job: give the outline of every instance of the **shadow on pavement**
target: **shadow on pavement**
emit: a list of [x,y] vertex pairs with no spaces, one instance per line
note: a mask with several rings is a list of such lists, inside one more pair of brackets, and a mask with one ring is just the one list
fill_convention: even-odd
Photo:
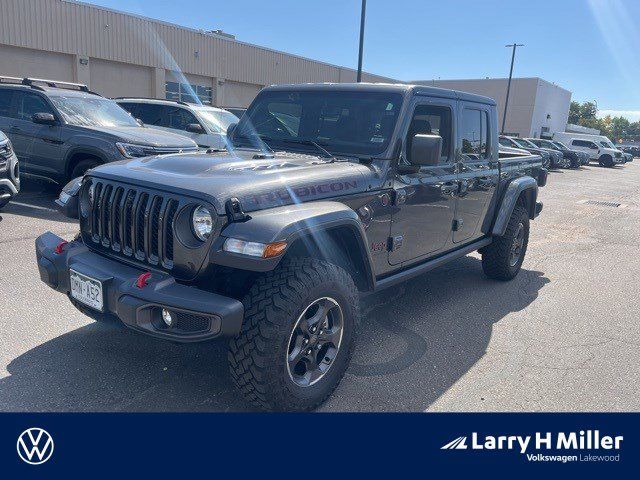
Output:
[[[368,298],[364,303],[364,316],[353,362],[337,392],[322,409],[331,410],[423,410],[449,388],[484,355],[494,324],[510,313],[521,311],[537,298],[540,289],[549,281],[541,272],[525,270],[513,281],[505,283],[488,280],[483,276],[478,258],[466,257],[439,270],[426,274],[399,287]],[[146,337],[116,325],[93,323],[51,340],[30,350],[13,360],[8,366],[9,376],[0,380],[0,411],[246,411],[252,408],[233,387],[227,373],[226,342],[180,345]],[[65,322],[54,315],[41,321]]]
[[2,214],[10,214],[46,220],[51,220],[68,223],[77,223],[77,220],[67,218],[56,210],[54,201],[58,197],[58,193],[49,185],[44,182],[21,178],[21,191],[9,204],[2,209]]

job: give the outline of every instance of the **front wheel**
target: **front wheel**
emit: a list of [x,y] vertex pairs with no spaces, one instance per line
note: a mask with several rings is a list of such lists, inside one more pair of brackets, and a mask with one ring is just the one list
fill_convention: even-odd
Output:
[[610,155],[604,155],[600,157],[599,162],[600,166],[605,167],[613,167],[614,164],[613,159]]
[[521,268],[525,255],[528,244],[529,234],[529,216],[527,210],[522,205],[517,205],[514,209],[511,216],[504,235],[494,238],[493,242],[482,250],[482,265],[484,273],[491,278],[499,280],[511,280],[517,275]]
[[351,360],[359,314],[359,300],[358,291],[350,275],[340,267],[323,261],[306,258],[287,259],[273,271],[256,281],[243,301],[245,308],[245,316],[241,333],[230,342],[229,359],[231,377],[238,388],[251,402],[263,409],[274,411],[304,411],[316,408],[332,393],[342,378]]

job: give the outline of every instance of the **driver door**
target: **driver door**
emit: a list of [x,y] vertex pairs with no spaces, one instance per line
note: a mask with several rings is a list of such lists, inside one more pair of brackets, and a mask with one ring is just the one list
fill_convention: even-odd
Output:
[[51,125],[44,125],[33,123],[32,118],[35,113],[49,113],[59,120],[59,117],[47,100],[39,94],[31,92],[15,91],[14,96],[14,103],[16,107],[16,116],[11,120],[9,130],[16,153],[21,162],[21,168],[28,172],[55,178],[59,175],[61,151],[61,124]]
[[389,263],[393,265],[417,263],[446,249],[452,242],[452,225],[455,211],[458,186],[454,151],[455,127],[453,120],[457,101],[445,99],[422,99],[418,98],[414,105],[411,120],[407,127],[401,164],[411,164],[411,145],[413,136],[417,134],[432,134],[442,136],[442,150],[439,163],[435,165],[421,165],[416,173],[398,173],[395,179],[394,186],[397,207],[392,215]]

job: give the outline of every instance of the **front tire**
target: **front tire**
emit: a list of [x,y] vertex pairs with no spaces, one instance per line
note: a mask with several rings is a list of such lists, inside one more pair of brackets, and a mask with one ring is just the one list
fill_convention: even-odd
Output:
[[493,242],[482,250],[482,265],[484,273],[490,278],[504,281],[513,279],[520,271],[525,255],[528,244],[529,234],[529,218],[527,210],[521,205],[516,205],[511,216],[504,235],[494,238]]
[[614,164],[613,159],[610,155],[604,155],[600,157],[599,162],[600,166],[607,167],[613,167]]
[[71,171],[69,180],[71,180],[84,175],[87,170],[94,168],[101,164],[98,161],[90,159],[80,161],[75,165]]
[[305,411],[315,409],[334,391],[346,371],[352,355],[359,316],[359,294],[351,276],[340,267],[320,260],[305,258],[287,259],[273,271],[258,279],[244,299],[245,315],[241,333],[230,342],[228,356],[231,376],[235,384],[248,400],[263,409],[273,411]]

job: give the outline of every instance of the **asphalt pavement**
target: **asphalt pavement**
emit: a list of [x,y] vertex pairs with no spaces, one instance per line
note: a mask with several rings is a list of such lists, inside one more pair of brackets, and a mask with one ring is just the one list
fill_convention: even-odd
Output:
[[[539,195],[545,206],[541,216],[532,223],[529,247],[521,274],[507,284],[484,278],[478,255],[471,255],[368,299],[353,362],[335,393],[320,409],[329,411],[640,411],[640,302],[638,274],[640,270],[640,159],[633,163],[610,169],[593,166],[553,172]],[[40,282],[35,261],[34,239],[47,229],[70,240],[78,230],[75,221],[66,219],[53,209],[54,195],[37,183],[25,183],[24,192],[0,214],[0,411],[244,411],[252,409],[232,386],[227,373],[226,344],[221,341],[186,346],[149,338],[118,326],[95,323],[77,311],[64,296],[53,291]],[[618,207],[592,204],[588,201],[620,203]]]

